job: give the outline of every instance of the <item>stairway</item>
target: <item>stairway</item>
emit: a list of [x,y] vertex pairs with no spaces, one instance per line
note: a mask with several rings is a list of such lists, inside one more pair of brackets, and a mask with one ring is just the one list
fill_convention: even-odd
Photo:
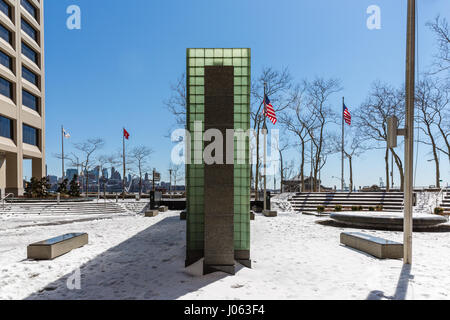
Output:
[[389,211],[398,212],[403,211],[403,198],[404,196],[402,192],[391,192],[387,193],[377,192],[360,192],[350,193],[336,192],[334,193],[297,193],[289,199],[292,206],[293,210],[300,212],[305,211],[317,211],[317,206],[324,206],[326,211],[334,211],[335,205],[340,205],[343,207],[343,211],[351,211],[351,206],[362,206],[364,210],[369,210],[369,207],[375,207],[378,205],[383,205],[383,211]]
[[447,189],[445,193],[444,194],[443,200],[440,206],[441,207],[444,209],[444,214],[446,214],[450,215],[450,189]]
[[119,205],[123,208],[129,212],[136,214],[144,214],[147,209],[148,209],[150,204],[149,204],[148,200],[143,200],[141,201],[123,202],[119,202]]
[[57,203],[8,203],[3,207],[0,203],[0,214],[25,214],[48,215],[81,215],[104,214],[125,214],[129,212],[120,205],[116,203],[110,202],[105,203],[101,202],[98,203],[93,201],[94,202],[62,202],[58,205]]

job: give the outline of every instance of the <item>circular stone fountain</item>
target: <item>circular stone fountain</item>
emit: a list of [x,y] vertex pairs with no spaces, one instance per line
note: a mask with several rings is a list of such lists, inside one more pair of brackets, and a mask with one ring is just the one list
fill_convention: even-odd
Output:
[[[348,226],[364,228],[373,228],[387,230],[403,230],[403,213],[393,212],[369,212],[350,212],[346,213],[342,212],[330,214],[330,217],[335,221]],[[415,229],[426,229],[435,227],[448,221],[445,217],[428,214],[414,214],[413,219],[413,225]]]

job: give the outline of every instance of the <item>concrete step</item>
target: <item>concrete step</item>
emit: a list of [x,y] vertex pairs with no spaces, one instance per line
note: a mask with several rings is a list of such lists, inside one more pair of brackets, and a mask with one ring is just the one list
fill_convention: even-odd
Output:
[[395,205],[402,205],[402,201],[381,200],[352,200],[332,199],[328,199],[324,200],[320,199],[308,200],[300,200],[294,199],[289,202],[294,203],[324,203],[345,204],[356,204],[354,205],[363,204],[383,204],[383,203]]
[[[318,206],[293,206],[292,209],[297,210],[309,210],[316,211]],[[387,207],[383,206],[383,210],[386,211],[403,211],[403,208],[395,207]],[[334,210],[334,206],[324,206],[325,208]],[[363,206],[362,205],[363,209],[367,210],[370,208],[368,207],[373,207],[375,206]],[[347,210],[351,208],[348,207],[342,207]]]
[[72,203],[65,203],[67,202],[59,204],[53,203],[12,203],[5,205],[5,210],[0,210],[1,213],[16,214],[44,214],[55,215],[60,214],[64,215],[71,214],[122,214],[128,211],[116,203],[87,202],[81,203],[76,202]]

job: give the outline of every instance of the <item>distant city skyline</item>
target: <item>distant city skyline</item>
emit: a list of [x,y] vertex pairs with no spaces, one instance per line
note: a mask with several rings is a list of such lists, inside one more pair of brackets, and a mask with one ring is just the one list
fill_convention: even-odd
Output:
[[[73,144],[91,137],[104,137],[107,145],[98,155],[120,152],[123,126],[131,134],[127,148],[143,144],[155,150],[149,163],[162,174],[163,180],[169,180],[169,162],[172,145],[166,136],[176,121],[163,104],[171,95],[170,88],[185,70],[185,51],[187,47],[250,47],[252,51],[252,79],[256,78],[264,65],[279,69],[288,66],[296,83],[319,76],[341,78],[344,90],[331,98],[333,108],[340,115],[342,95],[346,97],[346,105],[353,113],[365,99],[373,82],[379,80],[400,87],[404,81],[405,57],[406,3],[382,0],[376,2],[381,9],[381,30],[369,30],[366,25],[367,9],[374,2],[353,0],[308,2],[288,1],[277,3],[270,1],[180,1],[154,2],[135,0],[124,6],[119,3],[108,3],[108,11],[101,10],[105,3],[82,0],[76,1],[82,12],[82,30],[67,30],[65,23],[67,16],[65,10],[73,1],[46,2],[46,33],[47,155],[48,174],[58,174],[61,170],[60,160],[52,156],[60,151],[60,128],[62,124],[72,136],[66,143],[67,152],[74,151]],[[449,20],[450,2],[436,0],[418,3],[418,66],[419,74],[427,70],[436,51],[436,42],[426,23],[439,15]],[[384,151],[377,150],[369,152],[354,161],[354,186],[379,184],[381,176],[384,181]],[[434,167],[427,146],[419,145],[416,185],[426,186],[434,184]],[[340,157],[337,153],[329,159],[322,173],[323,184],[329,186],[340,185],[340,161]],[[450,166],[442,155],[441,170],[444,183],[449,181]],[[272,24],[261,27],[261,17],[271,11]],[[285,158],[299,160],[298,152],[293,145]],[[394,169],[396,186],[399,182],[398,172]],[[148,19],[148,12],[160,13]],[[346,165],[346,179],[348,185],[348,170]],[[186,24],[188,19],[196,23]],[[399,154],[403,158],[403,146]],[[278,125],[272,128],[283,129]]]

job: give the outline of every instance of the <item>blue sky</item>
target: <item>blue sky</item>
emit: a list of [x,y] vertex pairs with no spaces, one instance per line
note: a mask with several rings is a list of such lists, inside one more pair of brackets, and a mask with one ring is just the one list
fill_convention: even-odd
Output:
[[[113,153],[121,148],[121,129],[124,125],[131,134],[130,146],[145,144],[156,151],[150,164],[163,173],[163,180],[168,178],[168,167],[172,145],[165,136],[175,120],[164,107],[163,101],[170,96],[170,86],[185,69],[186,47],[250,47],[252,51],[252,76],[256,77],[264,65],[278,68],[289,67],[295,81],[317,76],[341,78],[344,89],[342,93],[334,97],[336,110],[340,110],[342,94],[346,97],[346,104],[351,110],[362,103],[373,81],[380,80],[400,86],[404,80],[405,59],[406,1],[378,0],[320,0],[316,1],[222,0],[128,0],[46,0],[45,5],[46,102],[46,142],[48,173],[60,176],[61,164],[52,154],[60,152],[60,125],[64,125],[73,137],[66,144],[67,153],[71,151],[73,143],[92,137],[103,137],[107,143],[101,154]],[[425,23],[439,14],[450,19],[450,2],[445,0],[418,0],[419,26],[419,68],[422,72],[430,64],[435,48],[435,42]],[[355,185],[367,185],[377,183],[384,174],[383,152],[374,151],[354,162]],[[434,166],[422,159],[432,159],[424,146],[420,146],[420,161],[416,185],[433,185]],[[322,175],[325,185],[339,185],[339,180],[330,177],[340,175],[339,155],[330,159]],[[68,30],[66,8],[74,4],[82,9],[82,30]],[[366,8],[374,4],[381,8],[381,30],[368,30]],[[444,180],[449,180],[449,165],[443,160],[442,173]],[[293,150],[288,153],[290,159],[298,154]]]

